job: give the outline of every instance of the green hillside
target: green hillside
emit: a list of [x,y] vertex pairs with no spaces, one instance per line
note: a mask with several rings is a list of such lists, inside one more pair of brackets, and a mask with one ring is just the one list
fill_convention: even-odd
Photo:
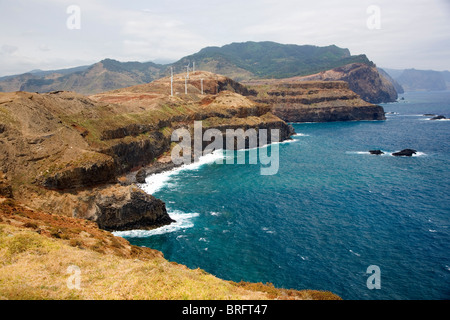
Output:
[[[282,78],[312,74],[348,64],[358,62],[373,65],[373,63],[364,55],[351,56],[349,50],[340,48],[334,45],[322,47],[307,45],[299,45],[281,44],[273,42],[247,42],[243,43],[234,43],[220,47],[207,47],[195,54],[185,57],[173,64],[177,71],[181,71],[187,64],[195,61],[196,67],[203,70],[226,75],[238,80],[248,80],[250,77],[255,78]],[[240,76],[239,70],[245,70]]]

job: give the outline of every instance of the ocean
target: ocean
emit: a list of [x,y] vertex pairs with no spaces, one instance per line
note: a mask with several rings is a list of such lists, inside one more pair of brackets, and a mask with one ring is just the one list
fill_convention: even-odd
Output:
[[[194,268],[200,268],[218,277],[226,280],[270,283],[281,288],[327,290],[349,300],[417,299],[421,300],[450,299],[450,120],[432,120],[423,114],[438,114],[450,118],[450,91],[438,92],[411,92],[400,95],[404,100],[382,105],[387,113],[387,121],[370,121],[293,124],[297,134],[293,139],[279,144],[279,169],[277,175],[260,175],[260,164],[216,164],[215,159],[225,156],[219,152],[203,157],[200,162],[148,177],[142,189],[165,201],[170,216],[178,222],[152,231],[137,230],[114,233],[139,246],[146,246],[162,251],[167,259]],[[409,147],[418,151],[413,157],[393,157],[392,153]],[[370,155],[368,150],[381,149],[384,155]],[[235,157],[240,153],[248,157],[249,151],[235,151]]]

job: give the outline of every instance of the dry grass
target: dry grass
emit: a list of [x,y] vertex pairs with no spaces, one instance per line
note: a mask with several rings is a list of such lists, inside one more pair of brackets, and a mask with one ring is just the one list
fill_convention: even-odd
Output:
[[[0,232],[0,299],[18,299],[22,300],[47,299],[93,299],[97,300],[110,299],[222,299],[262,299],[266,298],[265,294],[247,290],[232,285],[200,270],[191,270],[181,265],[171,263],[161,257],[145,260],[125,258],[115,255],[106,255],[101,253],[72,246],[53,238],[49,238],[30,230],[26,230],[8,225],[2,225]],[[73,273],[68,268],[75,265],[80,271],[80,289],[74,288]]]
[[[10,198],[0,201],[0,299],[40,300],[45,299],[67,300],[71,299],[84,300],[150,299],[155,300],[221,300],[300,299],[340,299],[329,292],[278,289],[269,284],[236,283],[222,280],[200,269],[193,270],[179,264],[167,261],[159,251],[134,246],[124,239],[116,237],[110,233],[99,229],[94,223],[85,220],[49,214],[32,210],[22,206]],[[69,268],[74,266],[79,269],[79,289],[74,286],[74,272]]]

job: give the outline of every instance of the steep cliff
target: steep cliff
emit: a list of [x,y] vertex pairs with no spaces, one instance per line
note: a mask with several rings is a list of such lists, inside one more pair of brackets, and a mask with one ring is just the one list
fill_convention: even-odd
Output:
[[291,78],[291,80],[300,81],[309,81],[313,80],[328,81],[344,81],[348,83],[350,89],[359,95],[364,101],[376,104],[379,103],[394,102],[398,99],[398,95],[393,83],[385,76],[376,67],[361,63],[352,63],[341,67],[311,75],[303,77],[297,77]]
[[[272,114],[269,106],[259,104],[237,93],[223,89],[246,92],[247,88],[226,78],[209,73],[192,74],[187,84],[188,94],[184,94],[186,81],[179,75],[175,75],[174,96],[170,96],[170,78],[165,78],[149,84],[117,90],[89,97],[70,92],[56,92],[41,94],[24,92],[0,93],[0,164],[2,175],[0,183],[1,192],[33,207],[68,216],[82,217],[97,222],[102,228],[120,230],[136,228],[151,228],[172,222],[162,201],[144,193],[133,184],[125,184],[122,176],[143,166],[150,165],[169,152],[172,146],[171,135],[175,128],[185,127],[192,131],[194,120],[203,121],[204,129],[215,128],[224,131],[228,128],[279,128],[283,140],[292,135],[291,129],[284,121]],[[200,93],[203,78],[204,95]],[[219,94],[205,94],[215,91]]]
[[251,98],[258,102],[268,104],[272,106],[273,113],[288,122],[318,122],[341,121],[364,120],[385,120],[384,111],[382,107],[363,101],[356,93],[349,89],[348,83],[343,81],[299,81],[284,79],[286,80],[276,80],[256,81],[249,84],[251,89],[258,93]]

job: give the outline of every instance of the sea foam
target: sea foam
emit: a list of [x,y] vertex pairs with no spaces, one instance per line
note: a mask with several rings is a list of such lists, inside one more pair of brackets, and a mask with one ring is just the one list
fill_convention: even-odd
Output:
[[193,219],[199,215],[198,213],[186,213],[178,210],[170,211],[169,209],[168,213],[171,218],[177,222],[155,229],[151,230],[140,230],[118,231],[112,233],[116,236],[130,238],[144,238],[155,235],[159,235],[173,232],[193,227],[194,226]]
[[170,179],[175,175],[183,171],[188,170],[196,170],[205,164],[212,163],[216,161],[224,158],[224,154],[223,150],[217,150],[201,157],[200,157],[198,161],[190,164],[186,164],[168,171],[163,172],[151,175],[146,178],[146,182],[140,186],[145,192],[149,194],[153,194],[157,192],[166,185],[168,184]]

